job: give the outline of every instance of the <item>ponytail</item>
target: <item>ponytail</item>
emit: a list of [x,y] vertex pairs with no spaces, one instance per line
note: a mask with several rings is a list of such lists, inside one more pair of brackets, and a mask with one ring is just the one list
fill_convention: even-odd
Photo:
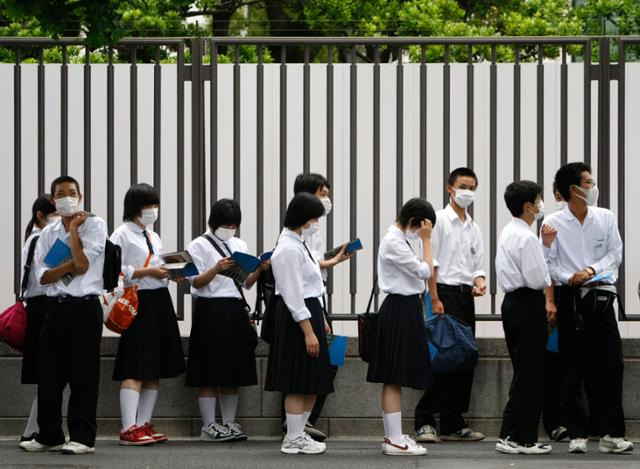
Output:
[[31,234],[38,221],[37,217],[37,213],[41,211],[44,215],[48,215],[55,212],[56,208],[50,195],[48,194],[43,194],[37,198],[33,204],[32,209],[32,214],[31,218],[28,223],[25,232],[25,241]]

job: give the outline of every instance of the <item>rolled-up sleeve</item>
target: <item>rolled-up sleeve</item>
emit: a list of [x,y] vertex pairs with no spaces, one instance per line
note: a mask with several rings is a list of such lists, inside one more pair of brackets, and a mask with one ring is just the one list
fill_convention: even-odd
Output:
[[107,227],[106,223],[100,218],[96,217],[94,218],[88,218],[91,222],[85,229],[81,237],[82,238],[83,252],[91,264],[98,256],[104,252],[105,248],[106,240],[108,236]]
[[535,290],[542,290],[551,285],[551,280],[547,263],[541,250],[537,238],[531,237],[526,240],[522,249],[522,274],[528,287]]
[[474,233],[473,245],[474,249],[473,262],[474,269],[473,278],[474,280],[479,277],[486,277],[486,273],[484,269],[484,246],[483,241],[482,234],[478,226],[475,226]]
[[304,260],[301,256],[301,253],[293,249],[283,249],[276,257],[272,258],[272,266],[273,272],[279,292],[296,323],[311,318],[311,314],[304,302],[304,295],[302,279],[302,271],[301,267]]
[[394,247],[387,254],[389,260],[395,264],[400,269],[415,277],[422,279],[427,280],[431,277],[431,270],[429,265],[426,261],[422,261],[417,258],[410,246],[400,240],[393,240]]
[[[121,231],[116,231],[111,235],[110,240],[113,244],[120,246],[122,253],[122,258],[123,260],[127,258],[127,252],[129,244],[126,241]],[[123,262],[121,267],[121,271],[124,276],[124,281],[127,283],[131,283],[134,281],[133,277],[136,267],[132,265],[127,265]]]

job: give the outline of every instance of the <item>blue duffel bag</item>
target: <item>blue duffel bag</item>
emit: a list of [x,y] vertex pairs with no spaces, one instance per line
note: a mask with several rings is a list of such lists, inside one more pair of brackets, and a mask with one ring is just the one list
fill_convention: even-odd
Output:
[[477,364],[479,355],[477,346],[470,326],[450,314],[435,315],[425,322],[427,339],[431,360],[432,371],[438,373],[447,373],[473,369]]

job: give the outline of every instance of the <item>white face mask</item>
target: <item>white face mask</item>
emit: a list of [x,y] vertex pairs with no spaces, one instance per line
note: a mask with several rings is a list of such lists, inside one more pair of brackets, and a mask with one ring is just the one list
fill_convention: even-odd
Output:
[[420,237],[418,233],[418,230],[415,231],[407,230],[406,233],[407,238],[411,240],[416,240]]
[[315,222],[311,222],[308,228],[304,228],[302,229],[302,233],[305,238],[312,236],[318,232],[320,227],[319,223]]
[[332,209],[332,202],[329,197],[323,197],[319,199],[323,205],[325,210],[324,216],[328,216]]
[[544,216],[544,203],[541,199],[538,205],[537,203],[538,212],[534,214],[534,217],[536,221],[537,221],[541,220]]
[[467,189],[456,189],[455,192],[454,200],[457,205],[465,209],[471,205],[474,202],[475,192]]
[[227,241],[233,237],[236,233],[236,229],[234,229],[219,227],[220,228],[216,229],[214,233],[216,237],[223,241]]
[[75,197],[63,197],[55,200],[56,209],[59,214],[64,217],[70,217],[74,215],[78,212],[79,208],[79,198]]
[[560,211],[565,209],[568,205],[569,204],[565,201],[556,201],[556,210]]
[[588,206],[596,206],[599,194],[599,189],[595,184],[590,188],[588,189],[577,186],[573,186],[580,191],[583,195],[576,194],[577,196],[585,201]]
[[57,215],[52,215],[47,218],[47,225],[51,225],[51,224],[55,223],[61,219],[61,217]]
[[149,226],[154,224],[158,217],[159,208],[151,208],[149,209],[145,209],[141,211],[141,215],[139,218],[140,223],[145,226]]

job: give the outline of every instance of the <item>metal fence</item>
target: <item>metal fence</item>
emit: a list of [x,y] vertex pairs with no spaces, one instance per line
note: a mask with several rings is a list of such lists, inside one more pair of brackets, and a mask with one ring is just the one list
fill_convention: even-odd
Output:
[[[597,164],[598,185],[601,187],[599,206],[611,207],[612,177],[617,179],[617,209],[621,234],[625,236],[625,57],[629,48],[640,44],[640,37],[490,37],[490,38],[126,38],[113,47],[130,52],[130,175],[131,184],[138,181],[138,91],[136,50],[154,49],[154,111],[153,111],[153,184],[159,188],[161,180],[161,50],[174,50],[178,91],[175,105],[177,142],[177,216],[175,220],[178,249],[185,247],[185,190],[191,187],[191,234],[195,237],[205,230],[207,190],[211,201],[218,197],[217,180],[220,160],[218,147],[218,84],[220,50],[229,51],[233,58],[233,197],[239,201],[243,182],[241,175],[240,46],[255,46],[257,50],[256,101],[256,219],[257,252],[264,251],[264,66],[267,51],[276,51],[280,62],[279,185],[280,220],[283,220],[287,202],[287,159],[298,157],[287,154],[287,50],[303,48],[303,171],[310,171],[311,122],[310,48],[326,48],[326,176],[332,181],[337,163],[334,161],[334,57],[344,57],[350,65],[349,174],[358,173],[357,65],[363,61],[358,51],[364,48],[373,49],[373,178],[371,182],[373,247],[370,258],[352,259],[349,274],[350,311],[330,311],[343,320],[352,320],[356,311],[356,295],[369,295],[357,289],[358,263],[370,263],[375,273],[377,248],[380,241],[381,135],[381,50],[394,49],[397,98],[395,207],[403,205],[403,50],[418,47],[420,68],[420,128],[425,130],[428,106],[426,49],[440,45],[443,49],[442,155],[427,155],[427,131],[421,132],[419,145],[419,196],[427,197],[427,158],[441,158],[443,180],[451,169],[451,49],[467,48],[467,122],[454,124],[466,126],[466,165],[473,168],[476,161],[474,155],[474,68],[479,60],[490,62],[489,90],[490,228],[487,255],[493,261],[497,247],[497,102],[500,92],[497,81],[498,47],[513,49],[513,180],[521,179],[521,87],[522,50],[533,51],[537,62],[536,100],[537,182],[544,186],[544,48],[556,48],[561,62],[561,85],[560,86],[560,163],[566,163],[568,146],[568,62],[578,49],[584,70],[584,162]],[[60,174],[68,174],[68,103],[70,90],[67,78],[67,47],[84,45],[79,39],[0,38],[0,46],[14,49],[14,192],[20,195],[22,148],[21,51],[35,49],[38,51],[37,187],[40,194],[45,191],[45,48],[62,48],[61,87],[60,87]],[[114,48],[107,48],[107,225],[114,230]],[[91,50],[86,49],[84,66],[84,208],[92,210]],[[14,199],[14,291],[19,292],[20,256],[23,209],[20,197]],[[617,81],[617,174],[611,175],[610,82]],[[349,239],[357,237],[358,189],[353,178],[349,187]],[[592,84],[597,83],[597,154],[591,156]],[[491,314],[480,314],[478,318],[489,321],[500,318],[496,312],[496,275],[492,261],[488,280],[491,294]],[[190,184],[185,184],[185,116],[190,121]],[[334,246],[334,220],[331,213],[327,219],[327,245]],[[183,286],[178,297],[178,314],[183,316],[184,294],[189,292]],[[624,296],[625,266],[620,271],[619,291]],[[618,63],[611,62],[612,44],[617,44]],[[333,297],[333,274],[328,281],[328,297]],[[169,225],[158,219],[155,228],[159,232]],[[212,84],[206,107],[205,81]],[[190,100],[190,117],[185,115],[185,100]],[[598,51],[598,63],[591,63],[592,52]],[[488,53],[481,57],[475,51],[483,47]],[[627,314],[629,320],[640,319],[640,315]],[[205,132],[208,130],[209,148],[206,148]],[[185,84],[191,82],[189,97]]]

